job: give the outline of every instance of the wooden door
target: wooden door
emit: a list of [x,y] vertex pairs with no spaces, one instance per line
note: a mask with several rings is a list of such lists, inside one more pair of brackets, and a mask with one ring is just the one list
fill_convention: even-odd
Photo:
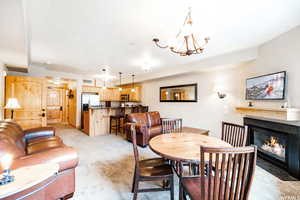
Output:
[[[46,94],[45,79],[41,78],[37,78],[17,76],[7,76],[6,81],[5,98],[7,103],[9,98],[17,98],[18,101],[22,109],[15,110],[14,115],[14,120],[24,129],[39,127],[43,127],[47,125],[46,112]],[[5,118],[11,118],[10,110],[5,110]]]
[[74,96],[73,98],[69,98],[68,101],[68,121],[69,125],[70,125],[77,128],[76,125],[77,108],[77,100],[76,102],[77,96],[77,92],[75,88],[74,90],[73,88],[72,93]]
[[47,122],[48,124],[55,123],[59,123],[63,122],[63,103],[64,99],[63,90],[62,88],[58,88],[48,87],[47,92]]

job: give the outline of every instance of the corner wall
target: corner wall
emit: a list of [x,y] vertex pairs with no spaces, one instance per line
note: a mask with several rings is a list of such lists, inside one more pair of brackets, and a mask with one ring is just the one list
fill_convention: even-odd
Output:
[[[161,112],[162,117],[174,117],[183,118],[184,126],[188,126],[207,129],[210,130],[210,135],[219,136],[221,132],[221,121],[227,121],[242,124],[242,116],[236,113],[234,109],[237,106],[247,106],[247,102],[245,99],[245,79],[251,77],[281,71],[287,71],[288,76],[286,100],[293,106],[300,107],[300,92],[299,88],[300,80],[300,26],[299,26],[264,44],[259,47],[258,56],[257,60],[237,65],[233,68],[206,72],[202,72],[168,78],[146,82],[142,84],[143,88],[142,97],[143,104],[150,106],[150,110],[157,110]],[[192,83],[198,83],[198,103],[159,103],[159,87],[164,86],[184,84],[189,84]],[[254,105],[258,107],[271,108],[279,108],[286,101],[254,101]],[[214,87],[221,88],[227,95],[226,99],[219,99],[214,91]]]

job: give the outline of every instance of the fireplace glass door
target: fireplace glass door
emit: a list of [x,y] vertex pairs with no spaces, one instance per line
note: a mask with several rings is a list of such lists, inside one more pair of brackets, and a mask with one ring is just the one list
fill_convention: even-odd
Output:
[[286,135],[279,133],[271,131],[262,130],[256,129],[254,129],[253,140],[254,144],[257,145],[259,151],[285,163],[286,163],[286,154],[287,140]]

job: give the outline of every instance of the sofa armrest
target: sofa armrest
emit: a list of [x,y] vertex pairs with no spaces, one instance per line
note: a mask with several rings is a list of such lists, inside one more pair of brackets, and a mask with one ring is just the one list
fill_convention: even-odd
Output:
[[42,127],[38,128],[28,129],[24,131],[24,136],[26,141],[37,138],[42,137],[48,137],[55,136],[55,128],[51,127]]
[[149,130],[148,126],[145,124],[139,123],[135,123],[129,122],[125,124],[125,129],[127,137],[127,140],[131,141],[131,125],[134,125],[136,130],[137,138],[138,136],[139,135],[144,135],[147,140],[150,137]]
[[125,129],[129,131],[130,131],[131,124],[132,125],[134,125],[136,129],[137,133],[137,134],[142,133],[148,132],[148,128],[146,124],[138,123],[126,123],[125,125]]
[[68,169],[75,168],[78,164],[78,155],[74,148],[66,146],[52,149],[37,153],[16,158],[13,162],[12,167],[12,169],[14,169],[22,167],[34,165],[46,163],[55,163],[59,164],[59,171],[62,171]]
[[182,119],[180,118],[161,118],[162,130],[163,133],[180,132],[182,132]]

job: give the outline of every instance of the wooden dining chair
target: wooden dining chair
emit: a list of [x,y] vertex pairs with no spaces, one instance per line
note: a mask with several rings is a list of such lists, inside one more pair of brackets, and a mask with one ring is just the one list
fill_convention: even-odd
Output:
[[226,122],[222,122],[222,133],[221,138],[224,142],[225,141],[235,147],[242,147],[246,145],[247,136],[248,130],[248,128],[243,126]]
[[[134,124],[131,124],[131,134],[134,153],[135,163],[135,168],[133,181],[132,192],[134,193],[133,200],[137,200],[137,194],[143,192],[153,192],[166,191],[170,191],[170,194],[171,200],[174,200],[174,176],[173,171],[171,165],[167,164],[165,160],[161,158],[156,158],[141,160],[139,158],[139,154],[136,141],[136,130]],[[144,181],[162,181],[163,183],[163,187],[161,188],[157,188],[139,189],[139,182],[143,182]],[[168,184],[164,183],[168,182]]]
[[182,119],[175,119],[167,118],[163,118],[161,119],[162,125],[163,134],[164,133],[171,133],[182,132]]
[[181,178],[181,187],[183,187],[183,192],[180,196],[180,199],[185,198],[185,193],[193,200],[247,200],[249,196],[250,189],[252,184],[255,170],[257,154],[257,146],[247,146],[249,147],[226,148],[200,147],[200,176],[196,177]]

